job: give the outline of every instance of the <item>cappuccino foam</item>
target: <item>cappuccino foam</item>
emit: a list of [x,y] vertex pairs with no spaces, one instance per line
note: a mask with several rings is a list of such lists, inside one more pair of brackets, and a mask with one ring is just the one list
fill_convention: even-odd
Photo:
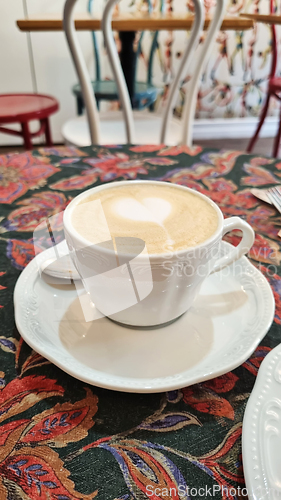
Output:
[[118,237],[136,237],[144,240],[149,254],[161,254],[186,249],[204,242],[215,232],[218,226],[218,215],[212,205],[200,197],[188,191],[178,189],[172,185],[154,184],[131,184],[109,188],[93,193],[79,203],[72,212],[72,223],[77,232],[91,243],[96,244]]

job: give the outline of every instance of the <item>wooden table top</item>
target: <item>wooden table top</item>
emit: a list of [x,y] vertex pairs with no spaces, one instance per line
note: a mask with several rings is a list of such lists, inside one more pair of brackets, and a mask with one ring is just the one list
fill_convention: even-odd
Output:
[[[193,22],[193,15],[176,13],[167,13],[163,14],[157,13],[150,14],[146,13],[126,13],[113,17],[112,28],[117,31],[141,31],[148,30],[152,31],[161,30],[190,30]],[[61,14],[46,14],[34,16],[26,19],[21,19],[17,20],[17,24],[20,30],[25,31],[61,31],[63,27]],[[101,18],[92,16],[86,13],[75,14],[75,26],[77,30],[87,30],[92,31],[101,30]],[[251,29],[254,23],[253,20],[241,17],[226,16],[223,21],[221,30],[244,30]],[[211,18],[207,17],[205,21],[204,29],[208,28]]]
[[265,15],[267,14],[252,14],[244,13],[246,14],[240,13],[241,19],[246,19],[252,20],[255,22],[260,22],[269,24],[273,24],[280,25],[281,23],[281,15],[271,14]]

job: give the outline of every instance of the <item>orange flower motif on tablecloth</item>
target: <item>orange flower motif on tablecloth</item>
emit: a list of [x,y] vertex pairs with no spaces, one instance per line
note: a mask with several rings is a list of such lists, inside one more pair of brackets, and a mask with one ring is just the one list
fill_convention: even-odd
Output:
[[199,154],[202,150],[202,146],[194,146],[190,147],[183,145],[181,146],[174,146],[162,148],[158,155],[163,156],[176,156],[180,154],[187,154],[191,156],[195,156]]
[[93,417],[97,410],[97,397],[93,395],[90,389],[86,389],[86,397],[72,404],[68,402],[56,405],[34,416],[30,419],[23,418],[6,422],[5,421],[27,410],[43,399],[64,395],[64,389],[53,380],[40,376],[28,376],[21,379],[14,379],[3,388],[0,393],[0,500],[9,500],[17,491],[17,498],[22,498],[52,500],[64,499],[75,500],[92,500],[97,492],[87,495],[76,492],[73,482],[69,478],[69,473],[53,447],[65,447],[68,443],[75,442],[85,438],[88,434],[88,430],[94,425]]
[[39,148],[38,151],[42,156],[50,156],[69,157],[73,157],[77,156],[80,157],[87,156],[87,153],[78,148],[74,146],[60,146],[58,147]]
[[218,177],[222,175],[225,175],[231,172],[235,165],[237,160],[243,153],[240,151],[234,150],[236,151],[226,150],[228,151],[220,150],[222,151],[209,152],[201,156],[202,160],[203,160],[213,166],[215,176]]
[[[249,164],[247,163],[244,164],[243,169],[248,175],[247,177],[242,177],[240,181],[240,185],[248,185],[252,187],[259,186],[267,186],[267,185],[279,183],[279,179],[272,173],[268,169],[262,167],[261,165],[268,164],[272,163],[273,160],[268,160],[268,161],[263,158],[256,158],[251,160]],[[261,160],[260,162],[257,160]]]
[[63,193],[52,191],[44,191],[39,193],[34,194],[31,198],[26,198],[16,204],[20,207],[11,212],[7,218],[3,223],[3,227],[8,231],[16,231],[33,232],[39,224],[43,222],[48,218],[52,216],[57,215],[56,231],[63,228],[62,222],[63,212],[70,200],[67,199]]
[[31,152],[26,152],[17,155],[13,154],[2,156],[0,158],[0,203],[10,204],[15,200],[26,193],[30,189],[35,189],[44,186],[47,178],[60,171],[60,169],[50,164],[50,159],[37,156],[33,156]]
[[[130,158],[126,153],[108,154],[99,153],[96,157],[89,157],[83,162],[91,166],[84,170],[78,175],[61,179],[57,182],[49,186],[51,189],[67,191],[72,190],[82,190],[95,184],[99,178],[102,182],[106,182],[114,180],[118,178],[131,179],[136,179],[139,174],[147,175],[148,171],[144,165],[146,161],[148,162],[154,160],[154,158]],[[174,164],[171,160],[169,164]]]
[[130,146],[130,151],[138,153],[145,152],[149,153],[156,152],[164,148],[165,146],[164,144],[161,144],[157,145],[139,145],[131,147]]

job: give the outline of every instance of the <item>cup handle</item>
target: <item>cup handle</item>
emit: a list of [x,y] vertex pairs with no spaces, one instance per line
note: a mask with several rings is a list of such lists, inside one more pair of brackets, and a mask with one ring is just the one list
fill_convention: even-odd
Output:
[[253,244],[255,239],[255,235],[254,231],[250,225],[242,219],[238,217],[230,217],[232,218],[225,219],[223,228],[222,237],[227,233],[235,229],[239,229],[244,233],[241,240],[237,247],[233,248],[231,252],[217,260],[211,272],[212,273],[219,271],[235,261],[245,254],[249,251]]

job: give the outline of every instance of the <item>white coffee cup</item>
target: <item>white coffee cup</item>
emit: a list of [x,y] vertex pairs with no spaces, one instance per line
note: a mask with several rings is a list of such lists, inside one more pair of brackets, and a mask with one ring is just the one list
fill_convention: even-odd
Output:
[[[83,237],[79,233],[73,226],[71,219],[76,206],[91,195],[115,187],[130,184],[156,184],[171,185],[165,182],[136,180],[115,182],[95,187],[83,192],[72,200],[65,210],[63,219],[65,235],[72,260],[82,280],[84,286],[96,308],[104,315],[114,320],[127,325],[142,327],[161,325],[176,319],[188,310],[197,296],[202,283],[210,273],[219,271],[238,259],[249,251],[254,241],[254,231],[248,223],[238,217],[232,217],[224,220],[222,212],[214,202],[204,195],[186,187],[178,185],[172,185],[179,190],[189,192],[204,199],[215,209],[218,217],[218,226],[212,236],[199,245],[172,253],[163,253],[156,255],[149,255],[144,242],[140,239],[139,253],[132,256],[128,252],[118,251],[118,259],[116,255],[116,244],[93,244]],[[243,234],[239,245],[235,247],[225,256],[218,258],[222,236],[235,229],[241,230]]]

